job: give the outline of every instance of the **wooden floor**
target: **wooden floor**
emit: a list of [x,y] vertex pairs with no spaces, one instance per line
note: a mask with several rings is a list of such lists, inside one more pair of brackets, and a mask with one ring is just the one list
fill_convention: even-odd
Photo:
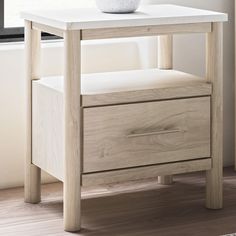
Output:
[[36,205],[26,204],[23,201],[23,188],[4,190],[0,191],[0,236],[31,236],[72,235],[115,236],[119,235],[126,236],[191,236],[213,236],[227,234],[236,232],[236,174],[231,167],[225,170],[224,187],[224,210],[208,210],[204,208],[205,184],[204,173],[200,173],[188,175],[180,175],[175,177],[175,184],[171,186],[158,186],[156,180],[143,181],[138,183],[127,183],[123,185],[111,186],[106,188],[92,189],[87,189],[83,191],[82,211],[82,219],[83,228],[81,232],[76,234],[63,232],[62,211],[62,183],[43,185],[42,203]]

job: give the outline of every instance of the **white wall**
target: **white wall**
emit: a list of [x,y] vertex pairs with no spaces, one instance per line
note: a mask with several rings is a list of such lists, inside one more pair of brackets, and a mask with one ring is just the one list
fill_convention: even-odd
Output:
[[[19,186],[23,185],[23,169],[25,144],[24,139],[25,125],[24,114],[25,109],[24,64],[24,52],[22,42],[15,44],[0,44],[0,150],[0,188]],[[83,47],[83,72],[100,71],[108,71],[124,69],[131,69],[155,67],[156,63],[156,40],[151,38],[149,39],[137,39],[106,41],[87,43]],[[153,1],[148,2],[163,3],[173,3],[210,9],[226,12],[230,14],[230,22],[225,25],[224,58],[224,92],[225,114],[224,129],[225,127],[224,142],[225,146],[224,153],[225,166],[233,163],[234,135],[233,136],[234,119],[233,91],[234,85],[234,53],[233,38],[234,40],[233,9],[234,5],[233,0],[174,0]],[[204,37],[201,34],[192,36],[175,36],[175,68],[201,75],[204,75]],[[62,50],[61,43],[45,43],[43,51],[43,70],[45,74],[56,74],[62,71]],[[44,176],[44,181],[53,180]]]

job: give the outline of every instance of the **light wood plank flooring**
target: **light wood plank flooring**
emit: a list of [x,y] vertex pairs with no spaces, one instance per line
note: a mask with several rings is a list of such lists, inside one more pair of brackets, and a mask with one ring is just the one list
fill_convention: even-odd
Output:
[[119,235],[126,236],[191,236],[213,236],[227,234],[236,232],[236,174],[232,168],[225,169],[224,188],[224,210],[208,210],[204,208],[205,186],[205,179],[204,173],[199,173],[175,176],[175,184],[171,186],[158,186],[156,179],[136,183],[132,182],[121,185],[111,186],[105,188],[87,189],[83,191],[82,212],[82,222],[83,228],[81,232],[76,234],[63,232],[62,211],[62,183],[43,185],[42,203],[35,205],[27,204],[23,202],[23,188],[19,188],[0,191],[0,236],[45,236],[58,235],[62,236],[66,235],[111,236],[115,236]]

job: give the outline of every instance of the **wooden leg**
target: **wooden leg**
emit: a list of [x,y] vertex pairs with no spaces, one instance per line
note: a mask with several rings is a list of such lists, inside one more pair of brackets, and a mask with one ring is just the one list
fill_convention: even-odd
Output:
[[169,185],[173,184],[173,176],[172,175],[168,175],[166,176],[159,176],[158,179],[158,183],[164,185]]
[[222,202],[223,195],[222,191],[223,177],[223,162],[222,164],[223,156],[223,67],[223,23],[213,23],[213,27],[212,32],[207,34],[207,58],[206,56],[207,66],[206,70],[207,74],[207,78],[213,85],[212,99],[211,110],[211,139],[212,161],[212,169],[206,172],[206,207],[212,209],[218,209],[222,208],[223,203]]
[[158,68],[160,69],[164,69],[168,70],[173,69],[173,36],[171,35],[164,35],[158,37]]
[[[173,36],[171,35],[165,35],[163,36],[159,36],[158,39],[158,68],[161,69],[166,69],[166,70],[174,68],[173,67]],[[159,176],[158,179],[158,183],[161,184],[165,185],[169,185],[173,183],[173,176]]]
[[26,74],[27,96],[26,95],[27,102],[27,111],[26,138],[27,138],[26,142],[27,146],[26,148],[25,171],[25,202],[32,203],[36,203],[40,202],[41,198],[41,171],[39,168],[32,164],[32,80],[39,78],[40,60],[40,48],[41,32],[32,29],[32,23],[29,21],[25,21],[25,40],[26,62]]
[[65,54],[64,83],[64,130],[65,136],[64,145],[65,156],[64,163],[65,167],[64,172],[64,227],[66,231],[79,231],[81,226],[81,146],[82,148],[81,142],[82,138],[81,133],[81,111],[80,78],[81,71],[80,70],[80,49],[81,45],[80,40],[80,31],[68,31],[64,33],[65,46]]

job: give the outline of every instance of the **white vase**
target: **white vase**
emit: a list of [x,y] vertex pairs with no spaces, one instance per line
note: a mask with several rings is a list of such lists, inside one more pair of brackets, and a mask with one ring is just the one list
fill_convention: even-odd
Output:
[[139,6],[141,0],[96,0],[97,7],[103,12],[108,13],[131,13],[135,11],[136,11]]

